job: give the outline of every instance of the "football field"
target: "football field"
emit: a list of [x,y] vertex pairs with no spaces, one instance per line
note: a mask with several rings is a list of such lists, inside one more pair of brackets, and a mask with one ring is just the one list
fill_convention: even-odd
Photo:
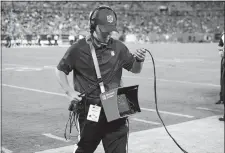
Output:
[[[62,57],[67,49],[67,47],[48,47],[30,48],[2,48],[2,65],[1,69],[2,73],[2,146],[5,153],[15,152],[16,153],[33,153],[61,147],[70,146],[77,143],[77,137],[73,137],[66,141],[64,138],[65,125],[68,119],[68,110],[69,102],[63,91],[57,81],[54,70],[59,61]],[[222,116],[224,111],[223,105],[215,105],[215,102],[219,100],[220,84],[220,58],[217,48],[217,44],[212,43],[210,44],[126,44],[132,53],[139,48],[148,48],[154,56],[156,67],[158,106],[161,116],[165,124],[169,126],[174,126],[186,122],[217,116]],[[160,120],[155,110],[153,67],[150,55],[147,55],[141,74],[133,74],[124,70],[123,75],[124,86],[139,85],[138,97],[140,106],[142,111],[130,117],[130,134],[151,129],[156,129],[162,127]],[[74,126],[72,133],[73,136],[77,136],[77,132]],[[69,77],[72,86],[72,73]],[[223,124],[215,118],[216,122]],[[155,141],[158,141],[156,134]],[[194,129],[196,127],[186,127],[190,128]],[[165,133],[165,137],[170,137]],[[146,153],[151,153],[151,151],[146,151]],[[190,139],[189,143],[193,143]],[[172,143],[168,145],[176,145]]]

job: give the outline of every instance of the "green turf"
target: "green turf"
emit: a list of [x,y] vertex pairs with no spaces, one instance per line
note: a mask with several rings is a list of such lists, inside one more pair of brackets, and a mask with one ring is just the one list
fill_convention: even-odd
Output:
[[[219,98],[219,85],[220,59],[217,49],[217,44],[137,44],[127,44],[132,53],[137,48],[146,48],[150,50],[155,58],[157,75],[157,85],[158,105],[160,110],[185,114],[194,116],[193,119],[222,114],[218,112],[196,110],[196,107],[206,107],[223,111],[222,105],[213,105]],[[64,127],[68,117],[68,113],[67,109],[69,102],[66,97],[18,89],[2,86],[2,145],[8,149],[18,153],[29,153],[68,145],[76,143],[75,137],[72,142],[67,143],[52,139],[42,136],[43,133],[50,133],[63,138]],[[63,92],[56,80],[54,69],[43,68],[46,66],[56,66],[66,50],[66,48],[60,47],[53,47],[49,48],[22,48],[2,49],[2,83],[10,85],[48,91],[62,94]],[[139,97],[140,107],[155,109],[153,87],[153,70],[150,56],[147,56],[143,71],[139,74],[134,74],[124,71],[124,81],[125,85],[129,85],[140,84]],[[131,120],[130,131],[132,132],[149,129],[161,126],[162,125],[152,125]],[[187,118],[162,114],[163,119],[167,125],[175,124],[191,120]],[[160,122],[155,112],[149,112],[143,111],[133,117],[151,121]],[[25,67],[41,68],[41,71],[14,71]],[[70,82],[72,82],[72,76],[69,74]],[[6,68],[13,68],[11,70]]]

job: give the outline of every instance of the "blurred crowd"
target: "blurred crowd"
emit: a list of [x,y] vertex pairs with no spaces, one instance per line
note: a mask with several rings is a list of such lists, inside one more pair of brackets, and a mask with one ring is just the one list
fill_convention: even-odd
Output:
[[109,5],[115,10],[118,16],[118,30],[124,33],[131,33],[136,35],[141,39],[150,33],[163,34],[186,33],[184,32],[195,33],[214,33],[223,31],[224,25],[224,2],[215,1],[189,2],[118,2],[91,2],[59,1],[51,2],[39,1],[10,2],[2,2],[2,16],[1,20],[2,26],[1,25],[2,34],[10,34],[21,36],[27,34],[37,35],[40,34],[75,34],[89,31],[88,21],[90,12],[95,6],[102,5]]

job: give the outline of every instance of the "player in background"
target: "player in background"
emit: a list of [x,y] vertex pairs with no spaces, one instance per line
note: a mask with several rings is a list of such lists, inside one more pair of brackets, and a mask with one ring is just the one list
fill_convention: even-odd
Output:
[[222,82],[223,80],[222,81],[222,76],[224,69],[224,65],[223,67],[224,63],[224,33],[223,33],[219,41],[218,47],[220,58],[221,56],[221,65],[220,70],[221,68],[220,73],[220,86],[221,84],[220,93],[220,98],[218,102],[216,102],[216,104],[220,104],[224,103],[223,97],[223,93],[222,92],[224,88],[224,86]]
[[[220,80],[221,84],[220,99],[220,103],[223,103],[224,105],[225,97],[225,66],[224,51],[224,39],[225,35],[224,37],[224,31],[220,39],[219,46],[218,44],[219,48],[218,46],[219,53],[221,57],[221,78]],[[220,121],[224,121],[225,114],[223,117],[219,118]]]

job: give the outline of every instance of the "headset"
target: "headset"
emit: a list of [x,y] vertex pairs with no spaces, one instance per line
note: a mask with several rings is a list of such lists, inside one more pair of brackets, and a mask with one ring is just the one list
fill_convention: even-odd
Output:
[[92,34],[95,30],[96,26],[97,26],[96,21],[95,19],[97,14],[99,10],[106,9],[111,10],[114,14],[117,22],[117,15],[115,11],[110,7],[105,5],[102,5],[96,8],[91,12],[90,11],[89,20],[90,31]]

